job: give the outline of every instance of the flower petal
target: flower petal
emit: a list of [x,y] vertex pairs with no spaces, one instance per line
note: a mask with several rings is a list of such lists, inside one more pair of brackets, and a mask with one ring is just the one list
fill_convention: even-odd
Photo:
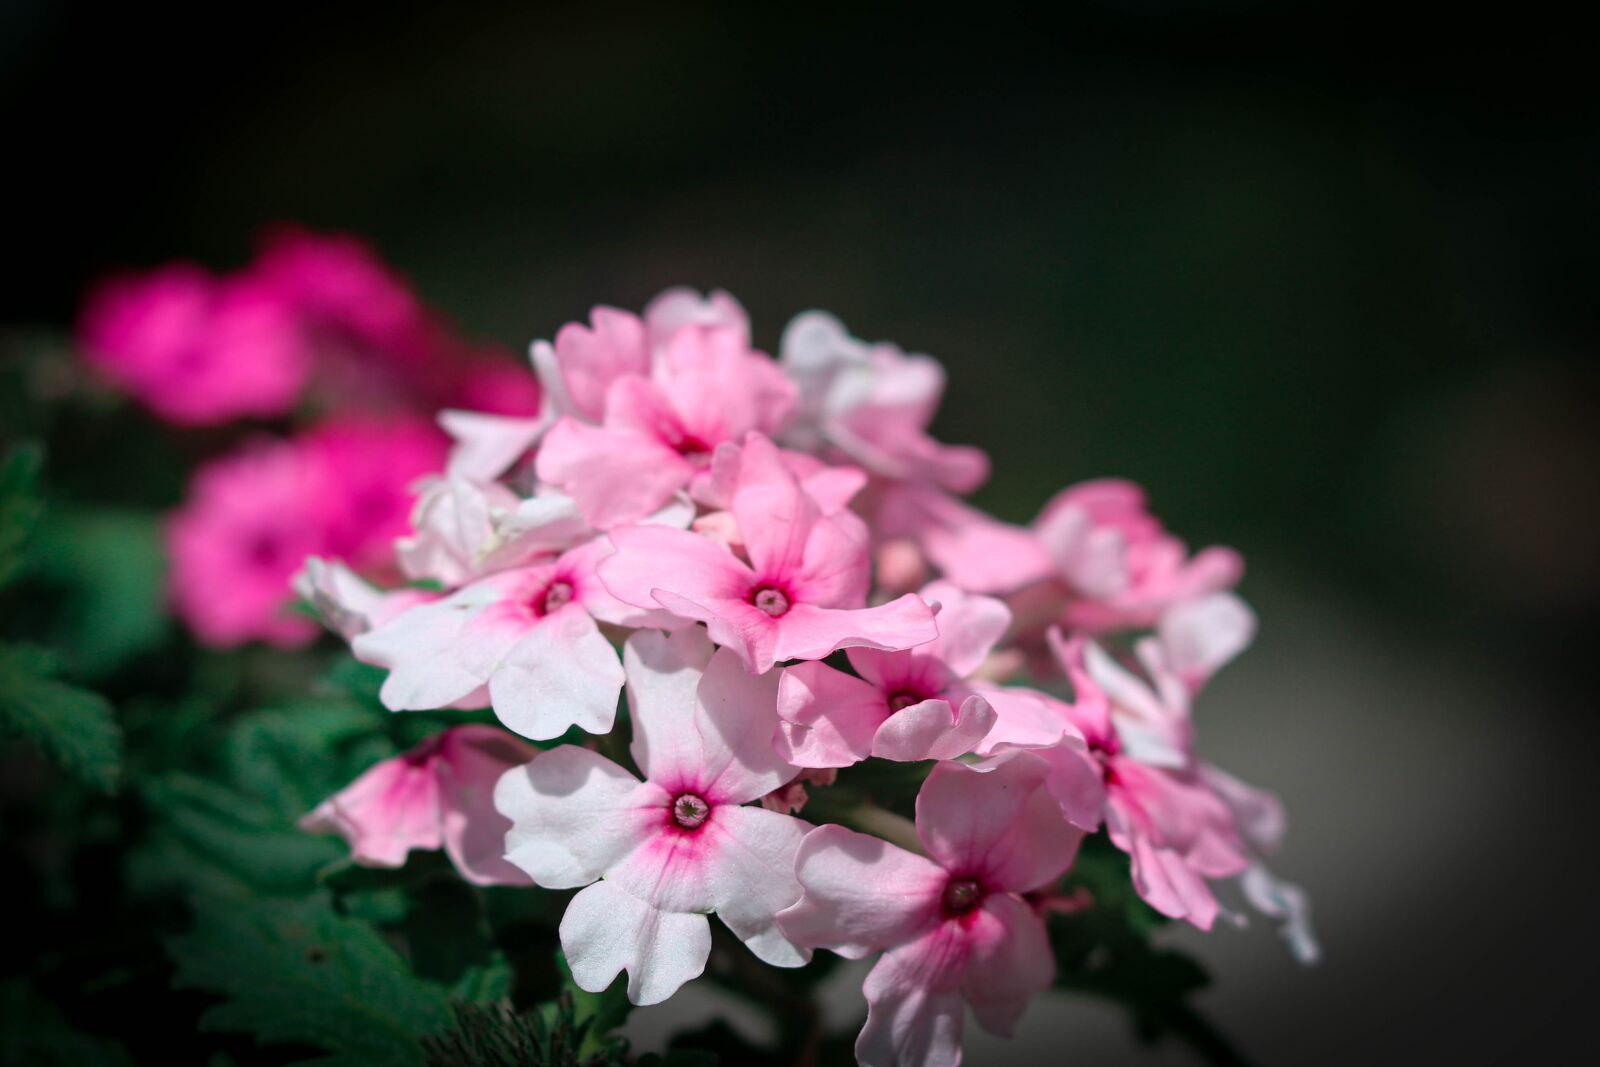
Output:
[[547,751],[529,764],[506,772],[495,786],[494,807],[513,824],[506,837],[506,858],[544,887],[559,889],[587,885],[645,841],[660,824],[668,799],[656,786],[640,782],[618,765],[589,750],[567,745]]
[[703,973],[711,943],[708,919],[702,914],[663,912],[609,882],[602,881],[589,886],[571,900],[560,925],[561,945],[578,987],[590,992],[603,992],[623,969],[628,971],[628,1000],[637,1005],[656,1004],[669,998],[680,986]]
[[522,735],[538,740],[557,738],[575,725],[591,733],[608,733],[614,723],[617,701],[625,678],[614,648],[599,631],[593,619],[579,605],[571,604],[538,621],[507,653],[489,680],[490,700],[500,721]]
[[804,662],[783,670],[778,691],[779,728],[773,744],[781,757],[797,766],[815,768],[849,766],[872,755],[873,737],[889,713],[884,694],[878,687],[818,662]]
[[1024,892],[1055,879],[1071,864],[1083,835],[1064,820],[1051,794],[1041,787],[1050,768],[1043,759],[1025,750],[1002,753],[981,764],[940,763],[923,783],[916,802],[916,830],[930,854],[951,871],[981,878],[993,888]]
[[795,871],[805,895],[777,916],[784,933],[797,944],[828,948],[848,958],[860,958],[868,953],[910,941],[939,920],[940,899],[949,876],[937,863],[876,838],[831,823],[809,832],[801,844],[795,860]]

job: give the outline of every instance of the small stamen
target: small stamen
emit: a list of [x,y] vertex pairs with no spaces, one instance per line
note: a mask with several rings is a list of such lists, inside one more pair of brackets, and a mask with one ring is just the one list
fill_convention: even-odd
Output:
[[945,909],[952,914],[964,914],[978,905],[982,896],[982,890],[977,881],[970,879],[952,880],[945,889],[943,900]]
[[757,590],[750,600],[758,609],[772,617],[777,617],[786,613],[791,606],[788,597],[780,590],[770,587],[764,587]]
[[686,829],[696,829],[704,823],[710,814],[710,807],[706,801],[697,795],[685,793],[677,797],[673,804],[672,811],[673,817],[678,825]]
[[573,589],[570,583],[563,581],[558,581],[551,584],[546,591],[542,600],[541,609],[543,614],[550,614],[570,603],[573,598]]

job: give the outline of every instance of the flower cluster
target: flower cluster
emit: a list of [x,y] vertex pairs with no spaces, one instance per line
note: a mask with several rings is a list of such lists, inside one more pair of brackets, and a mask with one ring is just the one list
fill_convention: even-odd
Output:
[[260,640],[280,645],[304,644],[318,632],[312,620],[290,614],[290,580],[308,556],[334,558],[373,578],[396,578],[392,542],[407,530],[412,482],[444,464],[448,442],[430,417],[439,406],[459,405],[509,414],[533,414],[541,407],[537,381],[504,355],[459,341],[406,283],[354,237],[320,235],[285,227],[269,232],[254,263],[222,277],[182,262],[104,283],[88,300],[79,327],[79,348],[100,377],[133,396],[164,421],[182,427],[215,426],[241,419],[295,419],[289,437],[253,432],[233,450],[198,465],[187,498],[168,523],[172,604],[202,643],[224,647]]
[[[761,961],[799,967],[818,949],[878,960],[864,983],[869,1018],[855,1047],[864,1065],[959,1063],[964,1002],[981,1027],[1003,1035],[1055,974],[1043,916],[1086,835],[1103,831],[1128,858],[1135,889],[1158,912],[1205,929],[1234,913],[1218,901],[1219,882],[1235,882],[1255,908],[1279,920],[1299,957],[1315,956],[1304,895],[1261,865],[1284,831],[1277,801],[1216,769],[1197,755],[1191,705],[1210,677],[1251,642],[1256,620],[1233,592],[1242,564],[1230,549],[1191,552],[1150,513],[1137,486],[1105,480],[1065,489],[1029,528],[1002,523],[960,499],[988,475],[985,455],[929,436],[944,377],[933,360],[851,337],[834,317],[808,312],[788,326],[776,361],[752,347],[746,314],[729,295],[669,290],[638,315],[604,307],[532,348],[545,402],[536,417],[447,412],[440,420],[456,442],[442,471],[424,483],[394,560],[408,583],[380,590],[333,561],[309,561],[301,591],[363,661],[388,671],[380,696],[390,710],[490,707],[504,726],[541,746],[452,732],[368,774],[313,813],[306,825],[345,834],[359,863],[398,866],[408,849],[445,848],[467,878],[575,891],[559,928],[562,948],[580,987],[603,990],[623,971],[634,1003],[661,1002],[706,967],[713,915]],[[817,827],[798,815],[860,763],[899,761],[926,769],[911,823],[892,812],[860,808]],[[626,746],[607,740],[625,714]]]

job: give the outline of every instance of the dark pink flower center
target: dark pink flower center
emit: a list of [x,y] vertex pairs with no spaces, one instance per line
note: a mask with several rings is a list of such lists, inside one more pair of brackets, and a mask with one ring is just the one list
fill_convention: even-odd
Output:
[[978,881],[968,878],[956,878],[948,882],[943,895],[943,906],[949,915],[962,915],[971,911],[981,903],[984,895],[983,890]]
[[711,809],[709,804],[700,796],[690,793],[683,793],[675,799],[672,806],[672,816],[677,825],[688,830],[698,829],[709,816]]
[[712,446],[697,435],[691,434],[684,434],[674,442],[673,447],[680,455],[687,459],[694,460],[704,459],[713,451]]
[[889,695],[887,703],[891,713],[896,713],[923,701],[925,698],[913,692],[905,690],[896,690]]
[[763,586],[754,590],[750,597],[750,601],[753,605],[766,614],[773,617],[779,617],[786,613],[792,606],[788,596],[782,590],[769,586]]
[[544,591],[540,604],[540,612],[544,615],[550,614],[562,608],[572,601],[574,593],[573,588],[569,582],[559,580],[554,582]]

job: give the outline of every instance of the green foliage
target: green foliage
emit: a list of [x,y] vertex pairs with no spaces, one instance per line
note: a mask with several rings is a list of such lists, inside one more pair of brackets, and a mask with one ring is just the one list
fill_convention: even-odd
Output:
[[26,737],[69,772],[89,786],[110,793],[117,785],[122,751],[121,736],[109,702],[92,691],[65,683],[56,678],[61,666],[58,656],[34,645],[0,645],[0,732]]
[[345,846],[334,838],[309,834],[297,828],[299,819],[377,760],[393,753],[370,710],[337,701],[308,701],[296,707],[242,716],[225,737],[218,779],[178,772],[146,782],[141,792],[158,819],[149,844],[138,858],[138,881],[146,887],[174,882],[208,892],[255,892],[275,896],[299,896],[316,889],[318,872],[345,855]]
[[25,548],[43,512],[39,491],[39,476],[43,461],[43,449],[35,443],[26,443],[12,448],[0,463],[0,587],[7,585],[22,571],[26,559]]
[[338,915],[325,895],[297,901],[198,895],[194,900],[194,928],[169,943],[176,964],[175,986],[203,990],[225,998],[200,1017],[201,1029],[250,1033],[262,1044],[305,1044],[332,1054],[314,1061],[320,1067],[356,1067],[360,1065],[422,1065],[421,1038],[450,1028],[449,1001],[445,989],[416,977],[406,963],[369,924]]
[[63,510],[46,521],[34,551],[39,576],[58,592],[59,602],[52,629],[55,644],[68,652],[73,669],[93,678],[117,668],[132,657],[156,647],[168,633],[164,596],[165,558],[157,515],[132,510]]

